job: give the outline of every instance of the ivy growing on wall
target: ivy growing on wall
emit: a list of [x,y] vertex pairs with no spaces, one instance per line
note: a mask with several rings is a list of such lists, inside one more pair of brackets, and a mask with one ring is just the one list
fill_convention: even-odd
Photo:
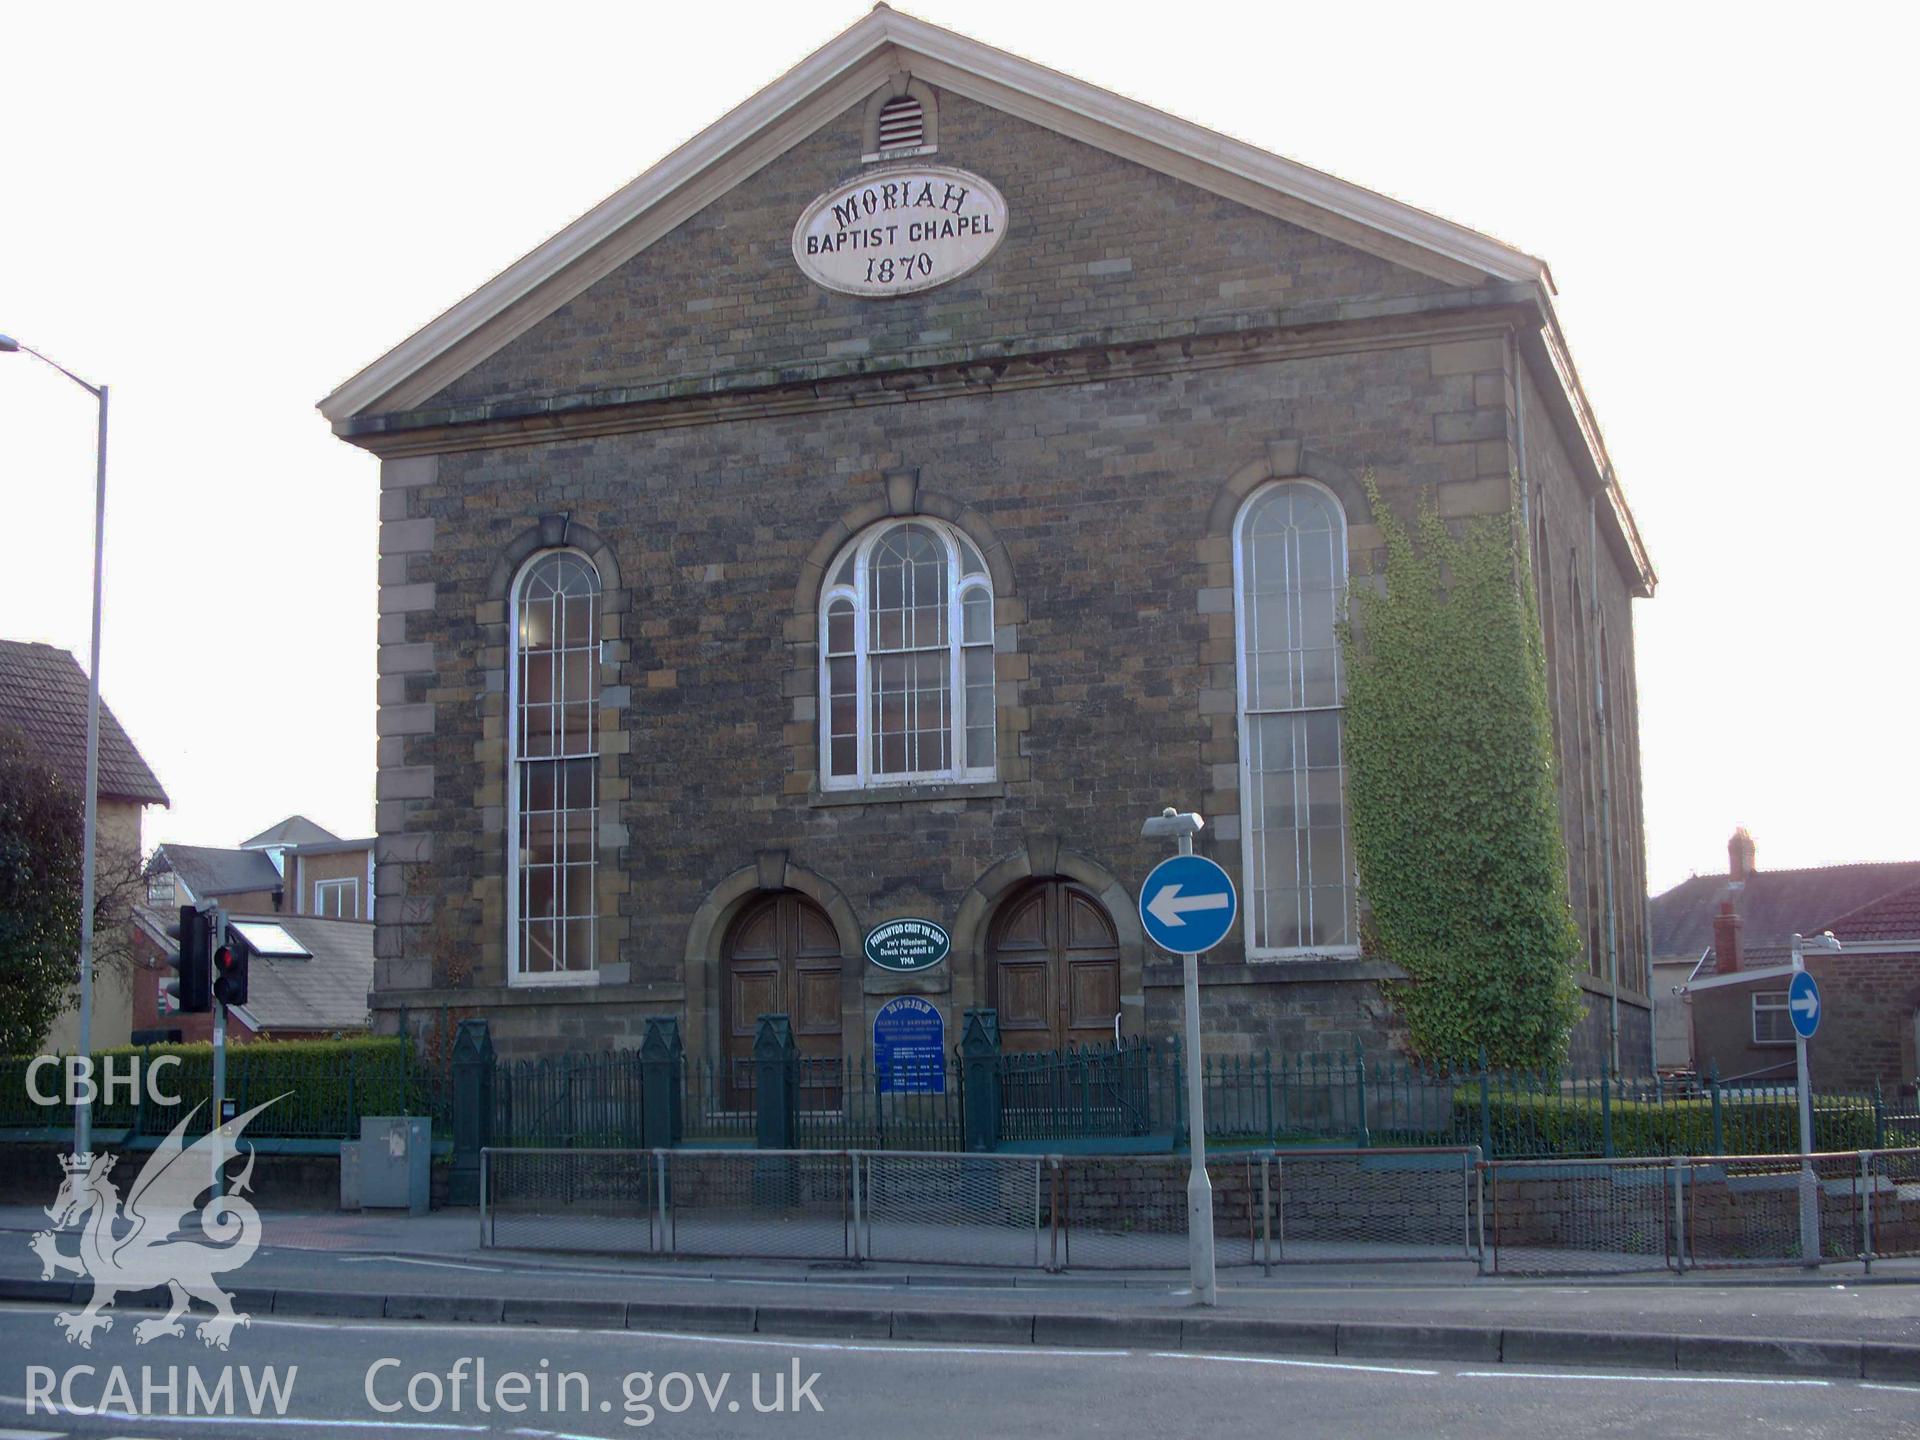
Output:
[[1411,530],[1387,508],[1370,473],[1364,483],[1388,555],[1383,578],[1355,583],[1342,639],[1348,667],[1346,734],[1349,800],[1355,857],[1369,913],[1368,944],[1408,975],[1388,988],[1416,1054],[1435,1063],[1472,1063],[1482,1047],[1497,1066],[1553,1067],[1562,1061],[1581,1006],[1570,964],[1580,949],[1568,902],[1542,644],[1525,549],[1513,514],[1477,519],[1452,533],[1424,496]]

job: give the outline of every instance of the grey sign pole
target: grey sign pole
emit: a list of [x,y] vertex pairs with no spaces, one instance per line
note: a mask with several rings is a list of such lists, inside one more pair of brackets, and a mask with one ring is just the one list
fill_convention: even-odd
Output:
[[[215,1195],[225,1194],[223,1181],[225,1154],[224,1108],[226,1089],[226,1057],[227,1006],[216,995],[212,1000],[212,1096],[213,1112],[211,1117],[213,1182]],[[228,942],[228,916],[223,908],[216,908],[215,942],[207,957],[209,969],[214,968],[213,956]]]
[[[1190,1171],[1188,1186],[1188,1223],[1190,1242],[1191,1304],[1212,1307],[1216,1302],[1216,1278],[1212,1191],[1207,1166],[1204,1088],[1196,953],[1183,954],[1184,1040],[1189,1127]],[[1182,834],[1178,839],[1179,854],[1192,854],[1191,834]]]
[[[1204,1083],[1199,1011],[1197,953],[1183,953],[1184,1039],[1190,1167],[1187,1191],[1190,1264],[1190,1305],[1216,1305],[1216,1276],[1212,1189],[1207,1170]],[[1142,833],[1145,838],[1175,838],[1179,855],[1190,856],[1193,852],[1192,836],[1205,824],[1200,815],[1179,812],[1169,807],[1163,814],[1144,823]]]
[[[1820,1253],[1817,1190],[1810,1156],[1813,1152],[1810,1084],[1806,1039],[1795,1026],[1800,1166],[1799,1187],[1799,1224],[1801,1259],[1803,1265],[1817,1265]],[[1804,968],[1802,936],[1795,934],[1791,938],[1791,964],[1796,973]]]
[[[1821,1259],[1821,1247],[1817,1177],[1810,1157],[1814,1152],[1810,1076],[1807,1047],[1809,1037],[1793,1017],[1793,989],[1789,988],[1789,1015],[1795,1034],[1801,1166],[1799,1181],[1799,1220],[1801,1263],[1809,1267],[1819,1266]],[[1829,930],[1818,936],[1805,938],[1796,933],[1790,937],[1791,966],[1794,972],[1805,971],[1804,950],[1808,947],[1837,951],[1843,947]]]

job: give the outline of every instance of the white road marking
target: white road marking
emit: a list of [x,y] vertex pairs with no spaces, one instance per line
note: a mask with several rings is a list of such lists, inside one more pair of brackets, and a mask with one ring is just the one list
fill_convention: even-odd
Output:
[[1859,1387],[1863,1389],[1920,1395],[1920,1387],[1867,1382],[1863,1382]]
[[[70,1412],[77,1418],[119,1420],[145,1425],[164,1424],[274,1426],[298,1426],[357,1430],[485,1433],[488,1427],[437,1422],[311,1418],[293,1416],[137,1414],[94,1408]],[[25,1407],[29,1403],[24,1397],[0,1394],[0,1403]],[[42,1432],[0,1432],[5,1434],[38,1435]]]
[[979,1356],[985,1355],[1015,1357],[1025,1356],[1114,1358],[1126,1356],[1133,1352],[1118,1349],[1052,1348],[1033,1346],[971,1346],[917,1345],[882,1342],[869,1343],[788,1341],[765,1337],[712,1336],[635,1330],[623,1332],[645,1338],[672,1340],[698,1340],[704,1343],[727,1344],[796,1350],[865,1353],[943,1354]]
[[1456,1378],[1479,1378],[1630,1382],[1635,1383],[1666,1383],[1830,1388],[1834,1382],[1823,1379],[1791,1379],[1609,1373],[1502,1371],[1464,1371],[1456,1373]]
[[61,1440],[61,1432],[52,1432],[11,1428],[0,1428],[0,1440]]
[[502,1267],[434,1260],[403,1256],[359,1255],[342,1255],[337,1257],[338,1262],[343,1264],[366,1263],[401,1264],[496,1274],[504,1272]]
[[1345,1362],[1323,1361],[1186,1352],[1151,1352],[1154,1358],[1209,1361],[1342,1371],[1434,1377],[1441,1373],[1436,1370]]

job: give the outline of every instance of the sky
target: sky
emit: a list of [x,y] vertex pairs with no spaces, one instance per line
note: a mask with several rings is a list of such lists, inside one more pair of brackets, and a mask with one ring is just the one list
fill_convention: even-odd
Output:
[[[1734,824],[1753,830],[1761,868],[1920,857],[1913,579],[1904,559],[1920,529],[1920,488],[1910,436],[1920,307],[1910,286],[1910,56],[1920,27],[1911,7],[1626,4],[1318,5],[920,0],[898,8],[1498,236],[1550,261],[1572,350],[1661,579],[1655,599],[1635,604],[1649,873],[1654,889],[1721,868]],[[113,393],[102,686],[175,802],[148,815],[147,840],[229,845],[295,811],[345,835],[372,831],[377,462],[331,436],[317,399],[861,16],[862,4],[383,4],[10,6],[0,11],[8,97],[0,134],[0,327]],[[0,635],[87,651],[95,402],[26,355],[0,355]]]

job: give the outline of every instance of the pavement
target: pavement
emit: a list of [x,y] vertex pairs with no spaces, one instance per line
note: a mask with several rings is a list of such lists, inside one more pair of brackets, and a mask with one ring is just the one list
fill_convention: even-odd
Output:
[[[1606,1365],[1685,1373],[1837,1379],[1920,1384],[1920,1261],[1876,1261],[1873,1273],[1755,1271],[1589,1277],[1546,1281],[1480,1277],[1470,1263],[1322,1264],[1222,1271],[1217,1306],[1204,1311],[1189,1304],[1182,1275],[1121,1272],[1046,1274],[1034,1270],[585,1256],[483,1248],[473,1211],[425,1215],[268,1212],[261,1247],[245,1268],[226,1277],[239,1307],[260,1317],[572,1328],[577,1330],[828,1338],[844,1341],[1090,1347],[1368,1361],[1391,1357],[1497,1366]],[[28,1241],[46,1222],[35,1206],[0,1206],[0,1302],[67,1306],[90,1292],[90,1282],[45,1281]]]

